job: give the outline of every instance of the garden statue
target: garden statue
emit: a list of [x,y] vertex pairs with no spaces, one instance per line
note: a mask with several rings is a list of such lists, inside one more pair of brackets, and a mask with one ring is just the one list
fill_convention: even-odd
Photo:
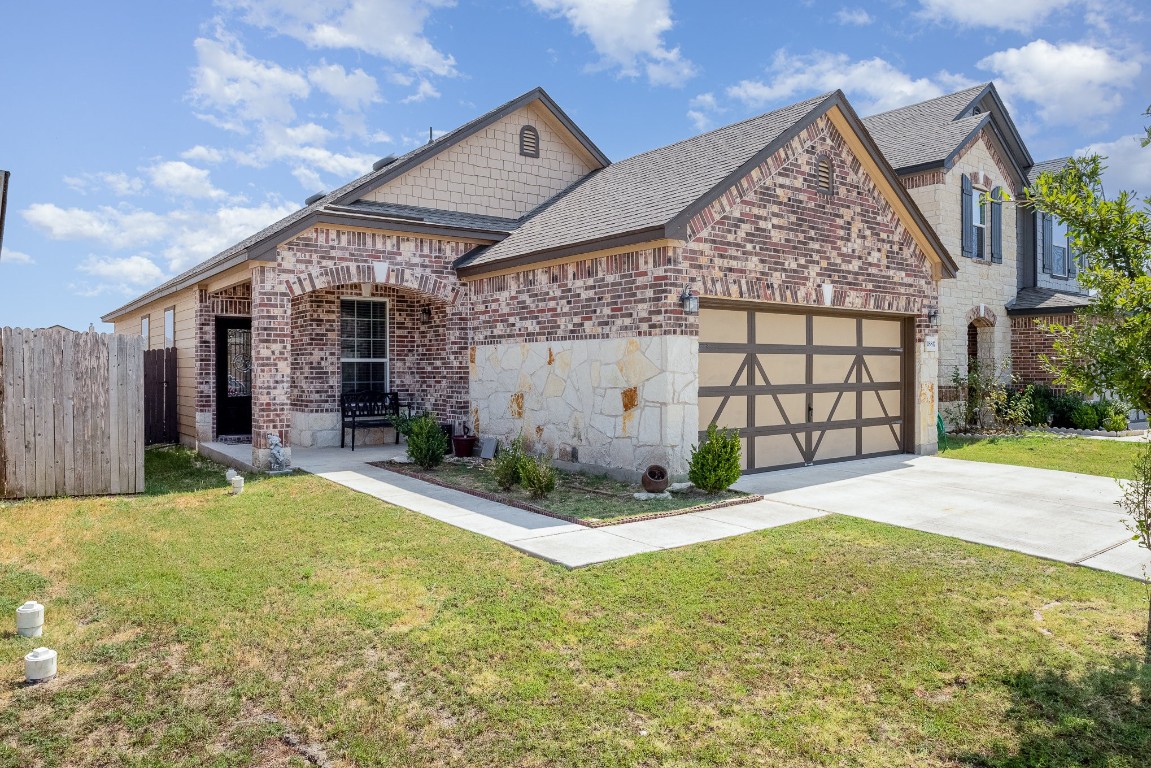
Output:
[[281,439],[273,433],[268,433],[268,444],[270,452],[270,471],[275,472],[282,472],[288,470],[289,460],[285,454]]

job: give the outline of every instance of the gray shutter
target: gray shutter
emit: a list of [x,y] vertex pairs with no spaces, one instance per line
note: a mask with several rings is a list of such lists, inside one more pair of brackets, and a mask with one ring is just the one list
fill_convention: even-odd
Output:
[[991,191],[990,216],[990,226],[991,230],[990,237],[991,263],[1003,263],[1002,242],[1002,216],[1001,207],[1002,191],[1000,187],[996,187]]
[[970,179],[965,173],[961,178],[961,214],[962,244],[961,248],[963,257],[970,258],[974,257],[974,228],[972,216],[972,184]]
[[1052,217],[1048,214],[1040,214],[1042,230],[1042,264],[1043,272],[1047,274],[1052,274],[1053,268],[1053,253],[1052,249],[1053,229]]
[[1077,272],[1079,254],[1072,249],[1069,237],[1067,251],[1067,270],[1069,278],[1076,278]]

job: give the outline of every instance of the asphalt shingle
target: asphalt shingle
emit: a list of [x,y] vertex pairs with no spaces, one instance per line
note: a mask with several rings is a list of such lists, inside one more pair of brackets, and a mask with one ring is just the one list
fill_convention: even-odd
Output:
[[1008,313],[1037,313],[1049,311],[1057,312],[1086,306],[1090,301],[1089,297],[1079,294],[1067,293],[1046,288],[1033,287],[1021,289],[1016,297],[1007,307]]
[[990,116],[986,113],[958,118],[989,84],[983,84],[968,89],[897,109],[863,118],[863,123],[888,161],[897,171],[944,160]]

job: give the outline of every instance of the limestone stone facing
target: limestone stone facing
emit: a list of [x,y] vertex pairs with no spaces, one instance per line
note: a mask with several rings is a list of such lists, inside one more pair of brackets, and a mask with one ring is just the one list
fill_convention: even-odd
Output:
[[472,420],[476,433],[507,440],[521,434],[535,451],[548,454],[560,461],[598,468],[641,470],[654,463],[666,465],[674,476],[686,473],[690,448],[697,440],[698,339],[687,336],[648,336],[637,337],[493,344],[475,348],[470,369]]

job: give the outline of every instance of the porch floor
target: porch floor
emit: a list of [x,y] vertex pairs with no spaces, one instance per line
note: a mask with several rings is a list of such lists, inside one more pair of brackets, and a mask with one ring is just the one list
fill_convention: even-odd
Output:
[[[354,452],[350,448],[326,447],[320,448],[292,447],[292,467],[314,474],[320,474],[372,462],[386,461],[406,454],[406,443],[367,446],[359,445]],[[252,448],[251,444],[227,444],[214,441],[200,444],[200,452],[209,458],[248,474],[257,472],[251,464]]]

